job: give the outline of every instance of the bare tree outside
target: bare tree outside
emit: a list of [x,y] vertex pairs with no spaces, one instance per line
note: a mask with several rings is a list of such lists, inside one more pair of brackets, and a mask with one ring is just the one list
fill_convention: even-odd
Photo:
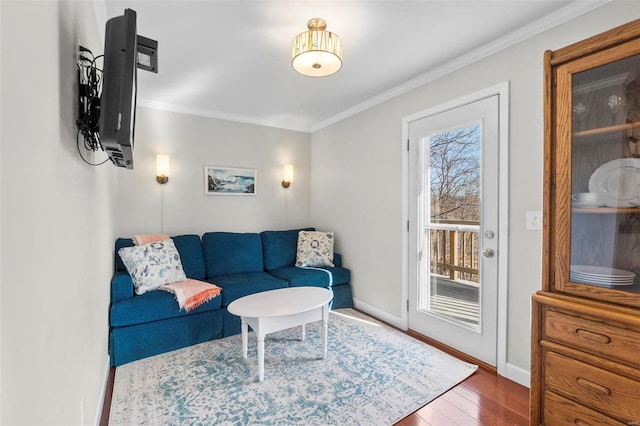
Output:
[[430,176],[431,218],[432,222],[443,222],[460,221],[479,222],[480,218],[479,203],[480,189],[479,126],[475,125],[435,135],[430,138],[430,153],[429,162]]

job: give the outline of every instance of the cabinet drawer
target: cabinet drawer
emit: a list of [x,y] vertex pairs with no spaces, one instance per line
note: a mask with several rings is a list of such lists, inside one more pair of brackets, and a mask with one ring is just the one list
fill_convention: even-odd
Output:
[[638,395],[640,395],[640,383],[617,374],[601,369],[554,352],[547,352],[545,356],[545,374],[546,388],[571,399],[581,404],[620,420],[624,423],[640,421],[640,405]]
[[640,366],[640,332],[622,328],[550,310],[545,314],[544,333],[547,338],[590,353],[635,366]]
[[544,399],[544,422],[545,426],[563,426],[567,425],[590,426],[628,426],[628,423],[624,423],[611,418],[601,413],[576,403],[553,392],[546,391]]

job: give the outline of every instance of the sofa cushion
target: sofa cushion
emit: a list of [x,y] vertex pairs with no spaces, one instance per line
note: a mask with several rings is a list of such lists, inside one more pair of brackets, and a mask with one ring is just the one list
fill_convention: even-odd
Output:
[[230,303],[239,298],[247,295],[263,291],[284,288],[289,286],[287,281],[275,277],[265,272],[247,272],[247,273],[224,275],[208,279],[210,282],[222,288],[222,306],[225,307]]
[[118,301],[112,304],[110,311],[110,327],[119,327],[150,322],[187,315],[221,308],[221,297],[217,297],[191,311],[187,314],[184,310],[180,310],[173,294],[160,290],[154,290],[126,299]]
[[205,261],[206,273],[208,279],[222,275],[229,275],[247,272],[262,272],[263,268],[262,245],[260,235],[255,233],[206,232],[202,237],[202,242]]
[[111,281],[111,304],[119,300],[134,297],[134,290],[133,281],[130,275],[125,271],[117,271],[114,275]]
[[180,235],[172,237],[172,238],[181,258],[183,268],[187,277],[198,280],[204,280],[206,273],[202,244],[199,235]]
[[186,276],[182,268],[182,263],[178,252],[172,239],[168,239],[139,246],[121,248],[118,252],[134,282],[136,293],[140,295],[148,291],[153,290],[163,285],[174,283],[186,280]]
[[[204,257],[202,251],[202,244],[199,235],[179,235],[172,238],[177,249],[180,255],[185,275],[190,278],[201,280],[205,278],[205,270]],[[115,245],[115,259],[116,271],[126,271],[126,268],[119,255],[117,254],[120,248],[135,246],[131,238],[117,238]]]
[[283,267],[268,272],[277,277],[288,281],[290,287],[310,286],[325,287],[335,286],[350,283],[350,270],[340,267],[329,267],[313,269],[309,268],[291,267]]
[[115,257],[116,271],[126,271],[126,267],[123,262],[118,253],[121,248],[126,247],[133,247],[134,245],[132,238],[118,238],[115,243]]
[[262,244],[265,270],[269,271],[275,269],[294,265],[296,260],[297,247],[298,239],[298,235],[301,230],[311,231],[315,228],[305,228],[303,229],[298,229],[282,231],[265,231],[260,233]]
[[308,231],[300,231],[298,237],[296,261],[295,266],[325,267],[323,266],[333,267],[334,241],[334,232]]

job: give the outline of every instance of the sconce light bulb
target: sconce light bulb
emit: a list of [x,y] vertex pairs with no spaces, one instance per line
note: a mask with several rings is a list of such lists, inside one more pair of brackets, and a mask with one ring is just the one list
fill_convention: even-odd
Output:
[[168,155],[158,154],[156,157],[156,181],[161,184],[166,184],[169,178],[168,177],[170,173],[170,156]]
[[289,164],[284,166],[283,173],[283,177],[282,186],[285,188],[291,187],[290,186],[293,179],[294,166],[291,164]]

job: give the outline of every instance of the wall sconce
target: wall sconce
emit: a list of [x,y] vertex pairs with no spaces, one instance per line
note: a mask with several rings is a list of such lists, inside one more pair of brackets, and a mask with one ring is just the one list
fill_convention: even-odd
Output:
[[290,164],[284,166],[283,175],[282,185],[284,188],[288,188],[290,186],[293,179],[293,176],[294,166]]
[[165,184],[169,181],[170,167],[170,155],[165,155],[160,154],[156,156],[156,181],[161,184]]

